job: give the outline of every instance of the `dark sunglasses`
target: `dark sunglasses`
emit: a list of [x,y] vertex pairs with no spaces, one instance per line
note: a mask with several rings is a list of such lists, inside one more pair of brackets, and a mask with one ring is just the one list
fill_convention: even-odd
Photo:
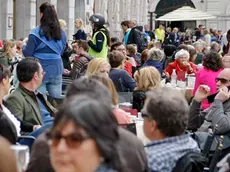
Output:
[[85,134],[84,136],[82,133],[73,133],[66,136],[61,135],[61,133],[59,132],[53,132],[48,135],[48,136],[50,140],[51,146],[55,147],[58,146],[58,145],[63,138],[65,141],[68,146],[68,147],[73,148],[78,148],[84,140],[88,139],[89,137],[89,136]]
[[216,78],[215,81],[218,82],[219,81],[223,84],[225,84],[230,81],[230,80],[228,80],[224,78]]

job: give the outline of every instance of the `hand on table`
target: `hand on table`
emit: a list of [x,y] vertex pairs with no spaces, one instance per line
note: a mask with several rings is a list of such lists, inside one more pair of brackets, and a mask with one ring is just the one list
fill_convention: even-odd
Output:
[[201,102],[205,99],[210,95],[210,88],[206,85],[200,85],[197,90],[195,94],[194,98],[197,102]]

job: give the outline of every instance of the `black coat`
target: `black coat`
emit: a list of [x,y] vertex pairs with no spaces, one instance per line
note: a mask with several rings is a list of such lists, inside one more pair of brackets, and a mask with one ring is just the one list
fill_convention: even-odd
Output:
[[144,105],[144,102],[146,98],[146,95],[144,91],[133,91],[133,109],[137,109],[138,111],[139,112],[140,112]]
[[16,144],[17,138],[17,133],[16,129],[14,125],[4,112],[1,109],[0,111],[0,135],[7,139],[10,143],[15,144]]

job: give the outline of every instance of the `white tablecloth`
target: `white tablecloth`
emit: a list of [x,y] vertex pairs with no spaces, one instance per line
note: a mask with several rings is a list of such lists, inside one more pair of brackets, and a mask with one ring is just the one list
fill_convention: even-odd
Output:
[[136,124],[137,136],[143,143],[145,145],[151,141],[145,136],[143,129],[143,121],[138,120],[137,122],[136,120]]

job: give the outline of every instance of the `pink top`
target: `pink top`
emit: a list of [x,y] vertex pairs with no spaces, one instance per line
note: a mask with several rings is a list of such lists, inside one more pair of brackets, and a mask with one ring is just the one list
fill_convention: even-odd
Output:
[[[206,68],[203,68],[199,70],[196,74],[195,86],[193,92],[193,94],[194,96],[196,91],[200,85],[206,85],[210,87],[210,94],[213,94],[217,92],[216,83],[215,79],[217,78],[219,74],[223,69],[220,69],[220,70],[216,72]],[[202,110],[203,110],[209,107],[211,105],[209,104],[207,99],[205,99],[202,103]]]
[[118,124],[127,124],[132,123],[132,120],[129,118],[124,110],[118,108],[114,108],[116,109],[113,109],[114,116],[115,116],[118,122]]

